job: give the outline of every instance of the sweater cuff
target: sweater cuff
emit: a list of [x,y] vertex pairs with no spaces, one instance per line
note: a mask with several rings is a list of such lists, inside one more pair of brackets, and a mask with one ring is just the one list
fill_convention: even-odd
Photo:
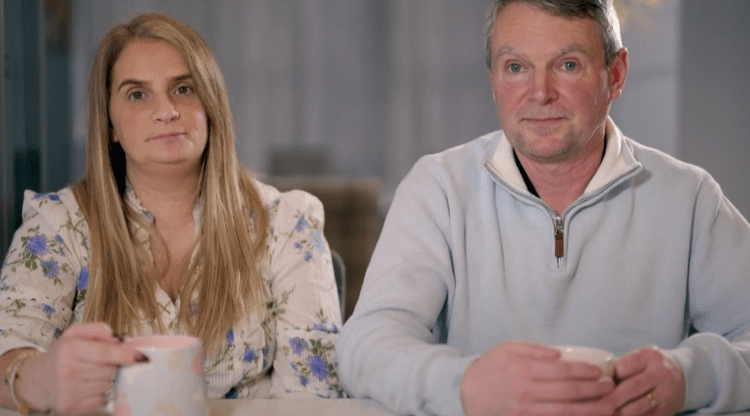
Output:
[[460,415],[465,415],[461,394],[461,388],[463,377],[468,367],[478,356],[471,355],[466,357],[446,358],[439,360],[439,365],[433,366],[427,374],[425,390],[426,395],[430,398],[427,404],[428,410],[431,414]]
[[708,375],[713,373],[710,357],[707,357],[701,349],[686,347],[682,347],[669,351],[677,362],[681,365],[685,384],[685,402],[680,412],[699,409],[708,406],[712,399],[712,395],[714,378]]

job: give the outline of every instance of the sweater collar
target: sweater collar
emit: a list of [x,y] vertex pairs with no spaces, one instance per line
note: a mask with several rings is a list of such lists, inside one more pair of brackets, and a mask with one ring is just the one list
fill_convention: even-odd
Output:
[[[583,196],[593,194],[610,183],[617,178],[627,173],[640,165],[636,160],[628,146],[626,146],[624,137],[612,120],[608,116],[606,124],[605,136],[607,141],[606,150],[599,167],[584,191]],[[504,181],[509,185],[519,191],[528,192],[527,187],[513,157],[513,149],[504,132],[501,130],[495,133],[495,137],[490,143],[484,162],[490,168]]]

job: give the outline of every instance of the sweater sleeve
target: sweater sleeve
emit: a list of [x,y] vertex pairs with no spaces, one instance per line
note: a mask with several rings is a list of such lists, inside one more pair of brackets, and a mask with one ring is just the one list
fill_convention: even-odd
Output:
[[70,323],[73,316],[73,304],[82,278],[84,287],[88,276],[88,252],[86,246],[87,229],[82,215],[71,192],[64,190],[58,193],[40,194],[26,191],[23,207],[23,223],[14,236],[7,256],[0,271],[0,355],[11,349],[22,347],[48,348]]
[[463,415],[460,390],[463,374],[474,357],[466,357],[456,348],[446,345],[443,332],[446,314],[455,286],[455,278],[452,271],[449,226],[449,202],[440,175],[432,172],[422,163],[417,163],[398,188],[370,263],[354,313],[346,322],[338,345],[340,376],[347,391],[354,396],[373,398],[399,414]]
[[318,199],[303,191],[293,191],[280,194],[270,207],[271,230],[269,238],[271,305],[270,310],[276,322],[276,351],[273,365],[271,393],[275,397],[339,397],[341,390],[337,377],[335,346],[342,321],[336,284],[333,272],[330,249],[323,235],[324,218],[322,205]]
[[684,340],[672,353],[682,366],[686,382],[686,402],[683,410],[697,410],[708,413],[745,411],[750,409],[750,325],[750,303],[747,298],[750,293],[750,225],[736,209],[722,194],[718,185],[708,177],[700,188],[694,209],[694,225],[690,261],[689,290],[689,310],[691,322],[697,333]]

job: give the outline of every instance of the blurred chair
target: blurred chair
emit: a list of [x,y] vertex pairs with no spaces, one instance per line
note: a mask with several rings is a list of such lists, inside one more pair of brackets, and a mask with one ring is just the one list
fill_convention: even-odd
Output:
[[331,170],[331,163],[329,158],[330,150],[326,146],[304,145],[295,145],[281,146],[282,145],[271,148],[267,161],[266,172],[272,176],[321,175],[329,174]]
[[331,249],[331,254],[333,266],[334,274],[338,290],[341,311],[342,323],[345,318],[345,310],[346,304],[345,300],[346,296],[346,271],[345,264],[341,256],[335,251]]

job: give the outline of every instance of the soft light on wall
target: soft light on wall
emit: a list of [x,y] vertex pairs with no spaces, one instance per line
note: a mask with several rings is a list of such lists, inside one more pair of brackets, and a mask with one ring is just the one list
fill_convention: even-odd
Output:
[[621,26],[621,31],[627,31],[630,27],[647,33],[651,31],[655,22],[654,16],[661,6],[663,2],[669,0],[615,0],[615,7],[617,11]]

